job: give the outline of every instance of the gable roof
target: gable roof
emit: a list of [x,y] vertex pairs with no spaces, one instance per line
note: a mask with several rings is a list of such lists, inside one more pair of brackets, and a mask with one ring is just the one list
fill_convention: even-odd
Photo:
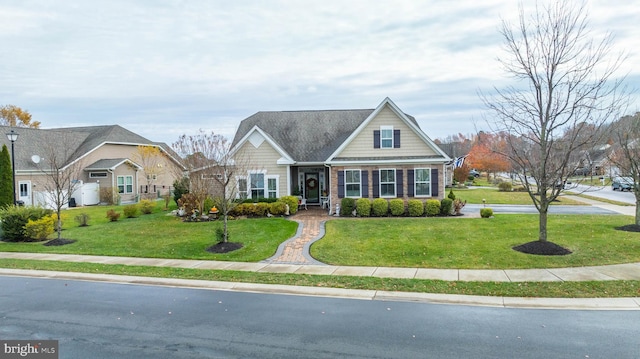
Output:
[[396,111],[399,116],[431,146],[435,148],[436,152],[447,158],[446,154],[439,149],[421,130],[415,118],[400,111],[390,99],[386,98],[376,109],[328,110],[294,111],[268,111],[258,112],[242,121],[236,133],[231,148],[236,148],[244,143],[254,131],[260,130],[262,134],[266,135],[268,141],[276,143],[282,151],[295,161],[299,163],[323,163],[332,157],[362,130],[363,126],[369,121],[383,108],[388,104]]
[[[2,134],[10,132],[12,129],[20,135],[15,143],[15,163],[16,171],[28,171],[37,170],[37,166],[31,160],[33,155],[45,156],[48,151],[57,150],[56,157],[61,158],[66,155],[65,162],[68,165],[76,161],[105,143],[133,145],[153,145],[161,147],[175,162],[180,163],[179,158],[166,144],[153,142],[118,125],[106,125],[102,126],[75,127],[46,129],[0,126]],[[6,136],[0,136],[0,145],[5,144],[10,149],[11,144]]]
[[103,159],[99,160],[83,169],[86,171],[112,170],[116,169],[119,166],[124,163],[128,163],[137,168],[142,170],[142,167],[130,160],[125,158],[117,158],[113,159]]

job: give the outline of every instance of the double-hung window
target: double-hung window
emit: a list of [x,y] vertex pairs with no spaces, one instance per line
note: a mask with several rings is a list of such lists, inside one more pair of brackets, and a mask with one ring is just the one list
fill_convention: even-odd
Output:
[[396,169],[380,169],[380,197],[396,197]]
[[380,147],[383,148],[392,148],[394,147],[393,142],[394,134],[393,127],[391,126],[381,126],[380,131]]
[[415,190],[415,196],[420,197],[427,197],[431,196],[431,169],[427,168],[418,168],[414,170],[414,174],[415,182],[414,180]]
[[237,187],[238,193],[237,197],[243,200],[247,198],[247,178],[245,177],[238,177],[236,178],[237,182]]
[[117,176],[117,183],[118,193],[125,194],[129,194],[133,193],[133,176]]
[[361,197],[361,170],[345,170],[345,185],[346,197]]
[[265,177],[264,173],[250,173],[250,188],[251,198],[255,199],[260,198],[265,198]]
[[278,185],[277,183],[278,181],[277,177],[267,177],[267,193],[268,193],[267,197],[270,198],[276,198],[278,197],[278,193],[277,189]]

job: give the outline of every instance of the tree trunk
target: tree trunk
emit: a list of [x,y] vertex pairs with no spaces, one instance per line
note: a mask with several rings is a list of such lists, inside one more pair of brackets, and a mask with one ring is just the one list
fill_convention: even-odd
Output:
[[539,238],[538,240],[542,242],[546,242],[547,240],[547,231],[548,209],[548,205],[543,206],[541,205],[539,212]]
[[636,225],[640,225],[640,198],[637,193],[636,196],[636,202],[635,219],[635,223]]

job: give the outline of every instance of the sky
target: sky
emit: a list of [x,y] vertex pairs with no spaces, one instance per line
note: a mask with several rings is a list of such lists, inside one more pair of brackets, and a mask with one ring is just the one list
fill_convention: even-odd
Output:
[[[518,2],[514,0],[410,0],[406,1],[348,0],[297,1],[79,0],[0,0],[0,105],[14,105],[27,110],[46,128],[118,124],[153,141],[173,143],[183,134],[195,134],[200,130],[218,133],[232,138],[241,120],[259,111],[374,109],[388,96],[404,112],[415,117],[423,131],[434,140],[461,133],[467,135],[487,128],[487,111],[477,94],[514,83],[503,73],[496,58],[505,54],[499,31],[501,20],[517,22]],[[640,89],[640,6],[629,0],[592,0],[587,3],[592,34],[596,38],[609,31],[615,36],[613,50],[628,56],[617,76],[627,75],[627,86]],[[635,93],[626,113],[640,112],[640,102]],[[524,0],[523,5],[528,9],[536,2]]]

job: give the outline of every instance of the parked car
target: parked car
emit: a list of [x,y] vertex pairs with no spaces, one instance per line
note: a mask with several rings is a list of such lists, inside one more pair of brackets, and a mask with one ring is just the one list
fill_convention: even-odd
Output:
[[480,172],[474,169],[473,169],[469,171],[469,175],[471,175],[477,178],[480,176]]
[[614,177],[612,181],[612,190],[618,190],[622,191],[627,190],[629,191],[633,189],[634,183],[633,178],[631,177]]

